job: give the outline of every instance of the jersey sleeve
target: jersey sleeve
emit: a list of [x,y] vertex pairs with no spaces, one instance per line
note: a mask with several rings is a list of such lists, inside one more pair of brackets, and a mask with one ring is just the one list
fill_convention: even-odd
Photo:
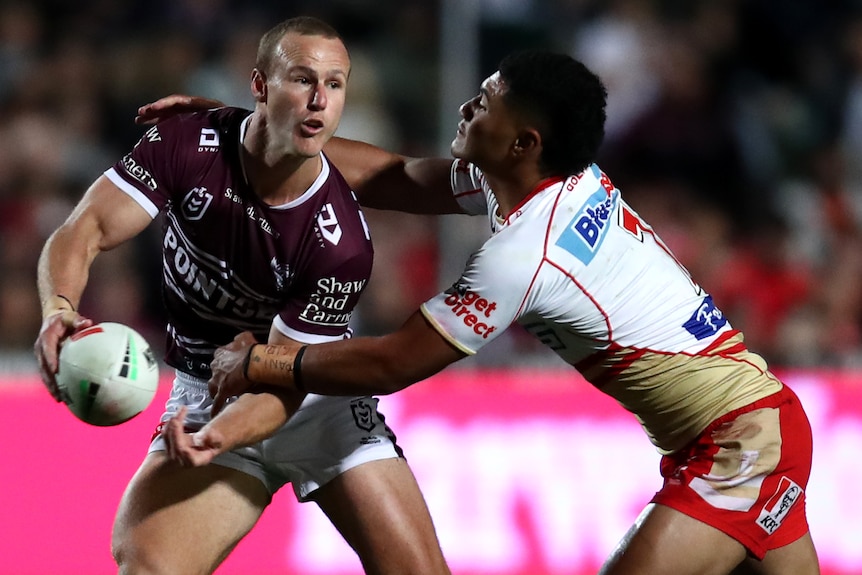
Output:
[[450,288],[427,301],[420,308],[423,314],[439,333],[453,345],[465,353],[472,355],[485,345],[492,341],[504,331],[523,313],[528,285],[533,274],[528,263],[522,273],[514,273],[506,252],[492,238],[478,251],[472,255],[462,276]]
[[474,164],[459,160],[455,160],[452,165],[450,175],[452,193],[464,212],[469,215],[484,215],[488,213],[488,206],[483,174]]
[[350,336],[350,320],[361,295],[367,284],[368,271],[365,257],[360,254],[323,274],[314,276],[311,280],[295,285],[294,294],[275,317],[273,324],[282,334],[298,342],[312,344],[340,340]]
[[177,137],[178,119],[172,118],[150,128],[137,143],[134,148],[112,167],[105,172],[106,177],[137,202],[154,218],[163,209],[170,199],[170,190],[175,188],[175,182],[180,165]]

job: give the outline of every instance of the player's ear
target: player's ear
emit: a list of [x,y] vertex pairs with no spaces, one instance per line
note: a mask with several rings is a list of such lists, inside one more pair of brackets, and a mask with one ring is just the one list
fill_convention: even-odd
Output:
[[265,102],[267,98],[267,83],[265,74],[255,67],[251,74],[251,92],[256,102]]
[[540,152],[541,146],[541,134],[535,129],[529,128],[531,129],[525,129],[519,133],[513,145],[513,153],[517,156],[522,156],[528,153]]

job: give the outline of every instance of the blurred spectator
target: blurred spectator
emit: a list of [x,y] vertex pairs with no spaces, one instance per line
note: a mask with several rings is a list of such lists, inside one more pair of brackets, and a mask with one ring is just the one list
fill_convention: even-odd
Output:
[[657,17],[649,0],[612,0],[605,12],[576,30],[573,35],[572,55],[581,60],[601,77],[608,91],[606,133],[605,146],[614,146],[618,138],[643,114],[654,105],[659,96],[661,88],[656,69],[660,56],[657,44],[662,30],[656,21]]
[[813,290],[814,277],[807,261],[794,256],[792,249],[792,236],[790,228],[782,218],[767,213],[763,215],[756,229],[736,245],[720,267],[721,273],[714,276],[708,289],[733,325],[745,333],[747,345],[773,364],[784,365],[797,363],[792,350],[787,348],[783,332],[790,328],[793,316],[804,309]]
[[[481,35],[481,55],[504,53],[534,41],[573,53],[601,74],[610,91],[608,127],[600,164],[737,326],[745,329],[750,345],[774,361],[789,365],[862,366],[862,138],[862,15],[852,1],[702,0],[669,3],[656,0],[531,0],[527,2],[484,0],[476,8],[487,23],[505,24],[506,34]],[[438,126],[440,67],[439,0],[298,0],[287,8],[276,2],[245,3],[234,0],[104,1],[15,0],[0,3],[0,332],[4,351],[29,350],[39,325],[34,283],[37,256],[44,240],[66,215],[85,185],[121,157],[144,132],[131,121],[138,105],[172,92],[201,93],[239,106],[253,106],[247,86],[260,32],[273,22],[301,12],[328,19],[345,35],[353,60],[349,100],[339,133],[414,155],[436,154],[453,126]],[[452,278],[439,278],[441,228],[439,220],[369,210],[368,217],[377,252],[374,272],[356,319],[356,329],[375,334],[398,326],[410,310]],[[143,244],[159,241],[158,222],[126,249],[103,257],[94,269],[92,288],[82,305],[95,319],[131,322],[161,346],[160,280],[155,263],[137,255]],[[514,332],[484,359],[505,366],[514,355],[551,366],[555,360],[543,355],[526,334]],[[117,264],[131,258],[140,262],[136,271]]]
[[810,267],[817,279],[809,301],[809,312],[798,318],[796,325],[808,337],[793,339],[796,361],[804,361],[810,364],[845,365],[859,363],[862,350],[862,236],[862,183],[849,178],[842,149],[836,142],[823,146],[812,153],[799,177],[787,178],[780,187],[775,206],[788,218],[793,255],[799,263]]

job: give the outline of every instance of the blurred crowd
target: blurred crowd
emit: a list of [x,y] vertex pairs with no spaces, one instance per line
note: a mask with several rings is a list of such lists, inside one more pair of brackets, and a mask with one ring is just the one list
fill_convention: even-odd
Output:
[[[862,182],[862,56],[862,0],[462,0],[476,10],[479,73],[473,91],[505,52],[531,46],[568,51],[599,73],[609,89],[608,126],[599,164],[735,324],[745,332],[748,345],[779,366],[862,366]],[[447,0],[327,0],[280,2],[225,0],[0,0],[0,367],[26,364],[41,321],[34,272],[40,248],[91,182],[132,147],[144,131],[133,122],[138,106],[173,92],[207,95],[233,105],[251,107],[248,82],[260,34],[280,20],[299,14],[320,15],[344,35],[353,61],[347,108],[339,133],[413,155],[439,155],[454,133],[457,109],[448,124],[439,121],[440,86],[447,76],[439,45]],[[432,218],[368,211],[376,251],[375,270],[353,325],[358,333],[381,333],[398,326],[416,306],[455,278],[439,274],[453,235],[474,242],[473,221],[465,217]],[[160,305],[159,225],[134,241],[97,258],[81,310],[92,319],[133,324],[159,349],[165,328]],[[549,364],[557,362],[517,328],[474,360],[484,365]]]

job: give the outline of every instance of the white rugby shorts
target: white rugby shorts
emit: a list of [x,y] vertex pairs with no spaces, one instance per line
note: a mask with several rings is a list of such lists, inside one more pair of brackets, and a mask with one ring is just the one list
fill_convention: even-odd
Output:
[[[314,491],[347,470],[367,462],[404,456],[393,433],[386,424],[383,415],[377,411],[378,399],[371,397],[331,397],[310,394],[295,415],[272,436],[261,442],[216,456],[213,463],[238,470],[259,479],[272,494],[287,483],[291,483],[298,501],[305,502]],[[162,424],[179,410],[183,404],[188,408],[185,424],[187,431],[197,430],[209,421],[212,402],[206,381],[176,371],[176,376],[161,419]],[[149,452],[166,451],[166,443],[157,431],[149,448]]]

